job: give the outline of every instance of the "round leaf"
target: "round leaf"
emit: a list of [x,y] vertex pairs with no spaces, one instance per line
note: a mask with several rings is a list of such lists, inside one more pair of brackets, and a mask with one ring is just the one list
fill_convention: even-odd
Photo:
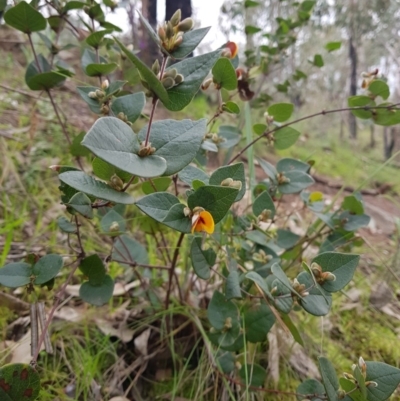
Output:
[[88,278],[90,285],[95,286],[100,286],[102,285],[106,275],[106,271],[103,262],[97,254],[94,254],[87,257],[82,260],[79,267],[83,274]]
[[300,135],[300,132],[290,127],[283,127],[275,132],[274,137],[274,147],[279,150],[287,149],[288,148],[295,144]]
[[61,269],[63,265],[63,259],[60,255],[54,254],[48,254],[43,257],[34,265],[33,269],[33,273],[36,277],[34,283],[35,284],[40,285],[46,283],[57,275]]
[[239,372],[239,375],[245,386],[262,387],[265,381],[266,377],[266,372],[264,368],[257,364],[248,364],[242,366]]
[[128,120],[133,123],[139,118],[145,105],[145,97],[143,92],[138,92],[140,93],[131,94],[119,97],[114,100],[111,105],[111,108],[114,114],[117,115],[121,112],[125,114]]
[[84,301],[96,306],[101,306],[108,302],[112,296],[114,287],[114,281],[109,275],[105,275],[103,280],[100,285],[93,285],[88,281],[82,284],[79,291],[79,295]]
[[32,269],[30,264],[22,262],[18,262],[14,263],[10,263],[6,265],[0,269],[0,284],[1,284],[7,287],[14,288],[20,287],[26,285],[30,283],[30,278],[32,274]]
[[253,343],[261,342],[265,340],[266,336],[274,324],[275,322],[275,317],[273,313],[267,304],[261,302],[261,304],[248,310],[244,314],[244,318],[245,322],[244,324],[246,332],[246,340]]
[[257,216],[258,216],[265,210],[270,210],[271,214],[270,213],[270,218],[273,219],[275,215],[275,206],[273,201],[271,197],[268,192],[269,191],[263,191],[255,200],[252,205],[253,213]]
[[368,86],[368,90],[373,94],[376,96],[380,96],[383,100],[385,100],[390,96],[390,92],[389,87],[386,82],[378,79],[376,80],[375,80]]
[[195,237],[192,242],[191,246],[190,255],[192,263],[193,268],[198,277],[202,279],[206,280],[210,278],[210,267],[214,265],[216,257],[215,252],[211,249],[206,250],[202,250],[202,237]]
[[279,122],[283,122],[287,120],[291,117],[292,114],[294,109],[294,105],[290,103],[279,103],[277,104],[271,105],[267,110],[267,111],[269,115],[274,117],[274,121]]
[[220,185],[225,179],[230,178],[236,181],[240,181],[242,185],[236,197],[235,202],[241,200],[245,194],[246,190],[246,183],[245,172],[243,163],[239,163],[235,164],[221,167],[214,171],[210,177],[209,182],[210,185]]
[[238,84],[237,79],[236,72],[231,62],[228,58],[222,57],[217,61],[212,69],[212,73],[214,81],[219,85],[219,88],[223,88],[227,90],[235,90]]
[[114,260],[125,261],[130,263],[147,264],[149,263],[147,249],[137,241],[131,238],[126,235],[121,235],[115,240],[111,258]]

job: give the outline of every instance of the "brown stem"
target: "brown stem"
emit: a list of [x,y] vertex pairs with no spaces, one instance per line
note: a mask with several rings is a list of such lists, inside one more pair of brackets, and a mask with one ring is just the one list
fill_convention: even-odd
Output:
[[28,37],[30,44],[35,60],[36,65],[39,72],[39,73],[43,73],[42,72],[37,55],[35,50],[31,36],[31,34],[28,34]]
[[319,112],[303,117],[282,125],[264,133],[256,138],[235,155],[227,164],[228,165],[230,164],[242,155],[246,150],[252,146],[261,139],[268,136],[282,128],[286,127],[305,120],[318,116],[340,112],[344,111],[359,110],[363,110],[367,111],[377,109],[381,109],[394,110],[400,103],[397,103],[392,105],[386,106],[368,106],[354,107],[342,108],[330,110],[323,110]]
[[155,265],[151,265],[134,262],[131,262],[122,260],[114,259],[113,257],[112,261],[122,264],[126,264],[133,267],[142,267],[152,269],[168,270],[171,268],[167,266]]
[[137,177],[133,175],[125,186],[123,187],[122,192],[125,192],[129,187],[135,179]]
[[167,291],[165,303],[165,309],[168,309],[169,305],[171,289],[172,285],[172,280],[174,276],[175,270],[176,265],[179,254],[180,249],[185,233],[181,233],[176,246],[171,264],[170,269],[169,275],[169,279]]

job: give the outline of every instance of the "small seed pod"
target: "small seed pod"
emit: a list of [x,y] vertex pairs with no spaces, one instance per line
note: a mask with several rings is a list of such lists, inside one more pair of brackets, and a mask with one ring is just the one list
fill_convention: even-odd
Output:
[[167,78],[163,78],[162,83],[165,89],[169,89],[173,87],[174,85],[175,87],[175,82],[173,78],[169,77],[165,77]]
[[174,80],[175,81],[175,85],[178,85],[184,81],[184,78],[182,74],[177,74]]
[[166,36],[167,39],[171,39],[174,35],[174,30],[172,25],[171,22],[167,22],[166,27],[166,32],[165,30]]
[[160,65],[158,60],[159,59],[155,60],[151,68],[154,74],[157,75],[159,74],[160,70]]
[[192,18],[187,18],[182,21],[181,21],[177,27],[178,31],[182,32],[186,32],[191,30],[193,28],[194,24],[194,22]]
[[176,26],[180,23],[181,19],[181,9],[178,9],[172,16],[170,20],[170,22],[174,28]]

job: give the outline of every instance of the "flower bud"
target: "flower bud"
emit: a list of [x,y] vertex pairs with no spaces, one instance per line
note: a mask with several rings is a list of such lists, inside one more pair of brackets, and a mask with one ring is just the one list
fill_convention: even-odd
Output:
[[223,180],[220,185],[223,186],[230,187],[231,185],[234,181],[232,178],[227,178]]
[[210,78],[206,80],[202,83],[201,88],[203,90],[207,90],[213,81],[212,78]]
[[158,59],[156,59],[153,64],[151,68],[154,74],[157,75],[159,74],[160,70],[160,65]]
[[186,32],[191,30],[193,28],[194,24],[194,22],[192,18],[187,18],[182,21],[181,21],[177,27],[178,31],[182,32]]
[[170,20],[171,25],[174,27],[178,25],[180,23],[181,19],[181,9],[178,9],[172,16]]
[[353,381],[355,381],[355,379],[353,375],[345,372],[344,371],[343,376],[347,379]]
[[109,87],[109,83],[108,79],[105,79],[102,83],[102,85],[101,86],[103,90],[107,90]]
[[113,221],[115,222],[112,222],[109,228],[109,231],[112,232],[116,232],[120,231],[120,227],[118,222],[117,221]]
[[227,317],[224,324],[223,330],[228,330],[232,328],[232,319],[231,317]]
[[183,40],[183,36],[178,36],[175,40],[173,44],[173,49],[176,49],[177,48],[182,44]]
[[338,399],[343,399],[345,398],[347,394],[345,390],[341,389],[340,389],[337,391],[337,395]]
[[320,277],[322,273],[322,269],[321,268],[317,263],[313,262],[310,268],[315,277],[318,278]]
[[184,81],[184,78],[182,74],[177,74],[174,80],[175,81],[175,85],[178,85]]
[[113,174],[110,179],[110,186],[115,189],[119,191],[122,190],[123,186],[123,182],[121,178],[115,174]]
[[169,77],[175,79],[175,78],[177,75],[177,70],[174,68],[172,68],[164,72],[163,78]]
[[158,35],[162,42],[164,42],[166,39],[166,33],[164,27],[160,26],[158,28]]
[[374,381],[367,381],[366,380],[365,385],[370,388],[374,388],[378,387],[378,383]]
[[98,99],[104,98],[105,96],[105,95],[104,91],[98,89],[98,90],[95,91],[95,93]]
[[166,27],[166,32],[165,30],[166,36],[167,39],[171,39],[174,35],[174,30],[172,25],[171,22],[167,22]]
[[231,183],[230,187],[233,188],[238,189],[240,191],[242,188],[242,182],[238,180],[235,180]]
[[329,272],[323,272],[321,275],[321,279],[324,281],[334,281],[336,280],[336,276],[333,273]]
[[165,77],[167,78],[163,78],[162,83],[165,89],[169,89],[175,86],[175,82],[173,78],[169,77]]
[[125,122],[127,121],[127,117],[123,112],[119,112],[117,116],[117,118]]
[[358,364],[364,377],[365,377],[367,369],[367,366],[363,358],[360,355],[359,359]]
[[104,115],[108,115],[110,111],[110,109],[108,105],[104,104],[101,107],[101,113]]
[[92,99],[98,99],[96,92],[92,91],[88,93],[88,97]]
[[50,169],[54,171],[59,172],[61,168],[61,166],[59,165],[53,165],[49,166]]
[[183,211],[184,215],[187,217],[189,217],[192,213],[191,209],[189,207],[185,207]]

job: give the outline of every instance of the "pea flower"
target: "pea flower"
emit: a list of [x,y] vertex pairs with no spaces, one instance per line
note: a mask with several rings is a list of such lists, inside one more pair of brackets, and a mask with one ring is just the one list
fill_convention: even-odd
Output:
[[211,235],[214,231],[214,221],[212,215],[207,211],[206,211],[202,208],[196,208],[193,210],[192,221],[192,226],[191,231],[192,233],[197,232],[205,232]]

